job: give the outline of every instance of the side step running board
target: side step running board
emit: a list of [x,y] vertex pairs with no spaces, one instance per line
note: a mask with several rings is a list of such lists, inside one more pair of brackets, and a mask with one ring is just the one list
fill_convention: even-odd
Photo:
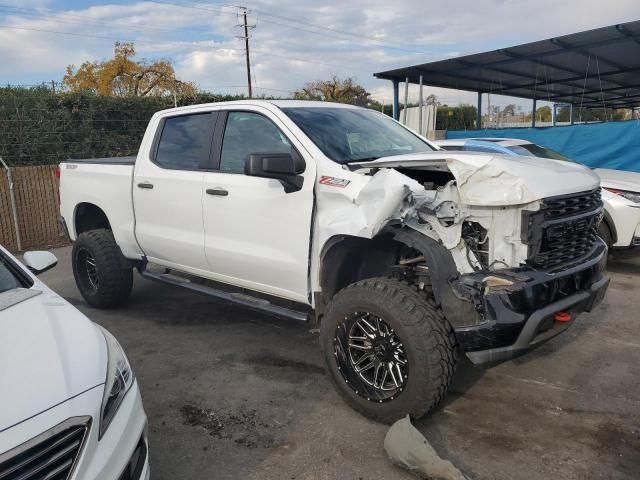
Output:
[[308,313],[299,311],[273,304],[269,300],[255,297],[241,293],[229,292],[204,285],[193,283],[189,279],[168,273],[153,273],[143,269],[140,273],[143,277],[167,284],[184,288],[216,298],[266,313],[285,318],[304,322],[308,321],[309,317]]

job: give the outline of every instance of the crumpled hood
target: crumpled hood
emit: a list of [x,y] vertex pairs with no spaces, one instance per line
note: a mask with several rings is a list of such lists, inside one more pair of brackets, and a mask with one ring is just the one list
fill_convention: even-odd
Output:
[[593,171],[600,177],[602,186],[621,190],[625,190],[635,192],[640,192],[640,173],[634,172],[611,169],[604,169],[598,168]]
[[41,284],[37,284],[33,287],[42,293],[0,311],[0,393],[0,432],[71,398],[89,389],[105,382],[107,358],[106,343],[102,333],[79,311]]
[[530,157],[519,157],[471,152],[455,152],[441,150],[425,153],[383,157],[371,162],[357,164],[363,167],[383,167],[434,170],[449,170],[455,177],[461,200],[469,205],[488,206],[505,206],[529,203],[543,198],[592,190],[599,185],[599,177],[586,167],[570,162]]

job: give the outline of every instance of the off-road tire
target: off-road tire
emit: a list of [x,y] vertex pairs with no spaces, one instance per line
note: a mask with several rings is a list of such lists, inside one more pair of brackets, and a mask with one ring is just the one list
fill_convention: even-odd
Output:
[[[409,414],[414,419],[421,417],[433,410],[446,394],[454,374],[457,360],[457,348],[454,333],[442,312],[428,295],[408,283],[389,278],[371,278],[354,283],[337,293],[331,301],[321,322],[320,331],[321,349],[332,380],[337,390],[347,404],[364,416],[383,423],[391,423]],[[361,311],[369,312],[383,319],[393,330],[404,346],[409,370],[404,388],[396,397],[382,402],[369,400],[354,390],[339,368],[337,341],[339,325],[343,324],[348,316]]]
[[[87,231],[79,235],[73,245],[72,254],[72,268],[77,287],[85,300],[91,307],[102,309],[112,308],[123,304],[130,298],[133,282],[133,270],[122,254],[110,230],[101,229]],[[87,254],[91,256],[95,264],[95,276],[98,281],[96,287],[89,279],[85,264]]]

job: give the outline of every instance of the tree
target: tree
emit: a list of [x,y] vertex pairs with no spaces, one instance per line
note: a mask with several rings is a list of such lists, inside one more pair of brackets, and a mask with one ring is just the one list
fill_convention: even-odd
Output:
[[370,101],[370,93],[363,87],[355,82],[353,78],[340,79],[334,75],[330,80],[319,80],[312,82],[306,83],[303,88],[294,93],[294,98],[301,100],[314,100],[345,103],[362,106],[366,106]]
[[477,109],[475,106],[462,104],[462,105],[454,107],[450,107],[446,105],[439,106],[437,110],[436,119],[436,129],[443,130],[469,130],[474,128],[477,117]]
[[424,101],[423,100],[424,105],[431,106],[429,105],[438,106],[441,104],[435,94],[429,94]]
[[514,104],[507,104],[502,110],[502,115],[503,117],[510,116],[515,116],[516,114],[516,105]]
[[545,122],[549,122],[552,120],[552,116],[551,107],[547,105],[541,107],[536,109],[536,120],[538,121]]
[[85,62],[76,70],[74,65],[67,66],[66,73],[63,80],[64,85],[72,92],[91,92],[106,96],[152,96],[175,95],[180,97],[191,96],[195,94],[197,90],[193,83],[180,81],[176,78],[174,70],[170,62],[166,60],[151,62],[143,59],[138,61],[131,60],[136,55],[134,43],[126,43],[116,42],[114,49],[114,58],[102,61]]

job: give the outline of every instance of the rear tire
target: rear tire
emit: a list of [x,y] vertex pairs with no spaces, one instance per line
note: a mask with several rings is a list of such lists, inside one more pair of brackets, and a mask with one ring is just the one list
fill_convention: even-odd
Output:
[[104,229],[86,231],[79,235],[73,245],[72,256],[72,266],[77,287],[85,300],[91,307],[103,309],[116,307],[126,302],[130,298],[133,282],[133,272],[131,266],[127,266],[127,262],[116,243],[111,231]]
[[[452,329],[440,310],[425,293],[404,282],[388,278],[372,278],[355,283],[338,292],[332,300],[322,320],[320,334],[322,352],[333,383],[346,403],[363,415],[379,422],[391,423],[409,414],[413,418],[418,418],[430,412],[445,396],[455,371],[457,357],[456,342]],[[384,370],[378,375],[378,365],[397,373],[383,378]]]

